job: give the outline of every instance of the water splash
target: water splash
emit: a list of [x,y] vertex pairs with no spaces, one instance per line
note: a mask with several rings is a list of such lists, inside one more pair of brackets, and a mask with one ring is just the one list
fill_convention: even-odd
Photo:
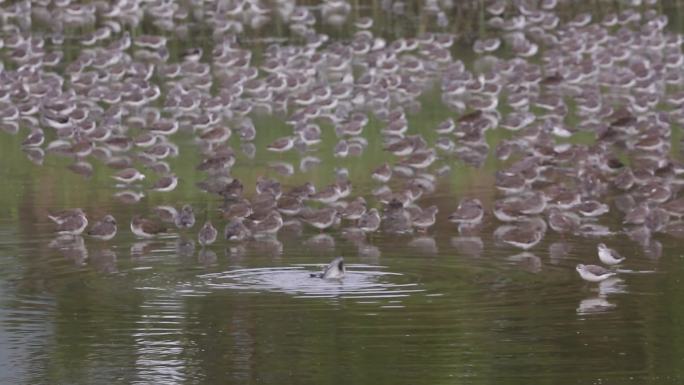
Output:
[[379,271],[380,266],[362,265],[350,265],[343,280],[326,280],[309,276],[314,270],[307,268],[315,265],[297,265],[288,267],[238,269],[225,272],[200,275],[207,288],[214,289],[230,289],[257,292],[274,292],[290,294],[300,298],[349,298],[362,299],[408,297],[413,293],[425,291],[416,283],[404,282],[407,276],[397,273]]

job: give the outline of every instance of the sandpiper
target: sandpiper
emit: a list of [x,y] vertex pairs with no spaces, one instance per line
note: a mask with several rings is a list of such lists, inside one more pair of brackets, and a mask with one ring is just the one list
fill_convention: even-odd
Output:
[[178,178],[174,174],[170,174],[162,177],[155,182],[152,187],[153,191],[164,192],[168,192],[172,191],[177,187],[178,183]]
[[339,219],[339,215],[336,209],[331,207],[329,207],[316,210],[309,210],[302,214],[302,218],[305,222],[318,229],[322,231],[334,225]]
[[58,225],[66,221],[72,217],[81,216],[85,216],[84,211],[80,208],[75,208],[73,209],[68,209],[56,212],[51,212],[48,214],[48,218]]
[[223,218],[229,220],[233,218],[244,218],[250,216],[253,212],[251,204],[247,199],[241,199],[221,209],[223,214]]
[[138,237],[145,238],[152,238],[157,235],[166,231],[166,227],[160,223],[144,218],[143,219],[140,215],[136,215],[132,218],[130,227],[132,232]]
[[282,188],[280,183],[276,180],[267,178],[261,176],[257,178],[256,185],[256,190],[257,194],[261,194],[268,193],[272,194],[275,199],[279,199],[282,194]]
[[598,255],[601,262],[607,265],[616,265],[622,263],[626,258],[621,256],[618,252],[612,249],[607,247],[604,243],[600,243],[597,247],[598,251]]
[[314,278],[331,279],[341,279],[345,277],[346,270],[344,262],[344,258],[341,256],[334,259],[325,267],[321,273],[312,273],[310,276]]
[[340,212],[341,216],[345,219],[350,220],[356,220],[360,219],[362,215],[366,213],[366,201],[364,197],[359,196],[345,206]]
[[115,218],[111,215],[106,215],[102,220],[95,223],[88,232],[91,237],[107,241],[113,239],[117,232],[117,224]]
[[199,232],[198,236],[198,240],[201,246],[205,246],[210,245],[215,242],[218,234],[218,232],[214,226],[213,226],[209,220],[204,225]]
[[554,207],[549,211],[548,220],[549,226],[555,231],[561,234],[570,233],[574,233],[579,227],[581,223],[580,217],[576,214],[572,212],[566,211],[562,211]]
[[417,215],[412,217],[412,222],[413,226],[417,228],[417,230],[422,232],[427,230],[430,227],[436,222],[436,215],[439,211],[437,207],[433,205],[424,210]]
[[235,217],[225,226],[224,233],[224,239],[231,241],[241,241],[251,236],[251,231],[247,228],[243,222],[242,218]]
[[577,211],[581,214],[586,217],[597,217],[609,212],[609,205],[593,200],[588,200],[583,202],[576,206]]
[[311,199],[324,203],[329,204],[337,201],[341,197],[340,192],[339,186],[336,184],[332,184],[311,195]]
[[26,138],[22,143],[22,146],[29,147],[39,147],[44,143],[45,139],[44,133],[42,129],[38,128],[34,128],[30,134]]
[[166,205],[159,205],[161,206],[156,206],[153,210],[155,214],[159,217],[160,220],[166,223],[174,223],[175,218],[179,214],[175,207]]
[[361,230],[365,232],[373,232],[377,231],[380,226],[381,220],[378,210],[376,208],[372,208],[360,217],[357,223],[357,227]]
[[388,163],[384,163],[384,164],[375,169],[372,174],[372,179],[373,179],[381,183],[384,183],[388,182],[391,178],[392,174],[392,170]]
[[122,170],[111,177],[121,182],[126,184],[130,184],[136,181],[145,179],[145,175],[141,173],[136,169],[132,168],[129,168]]
[[449,221],[456,223],[467,224],[479,224],[482,220],[484,213],[483,207],[481,201],[475,198],[471,199],[467,198],[461,201],[456,211],[448,217]]
[[537,218],[533,218],[523,222],[521,222],[515,225],[509,225],[501,226],[495,231],[494,235],[503,242],[509,245],[526,250],[530,249],[537,245],[544,237],[546,229],[546,224],[543,219]]
[[195,218],[194,213],[192,208],[189,204],[185,204],[181,209],[176,216],[174,220],[175,225],[179,228],[185,228],[185,229],[193,227],[195,223]]
[[589,265],[579,264],[576,266],[576,270],[583,279],[590,282],[600,282],[618,274],[615,272],[607,269],[600,266],[594,265]]
[[251,228],[251,232],[256,235],[265,236],[272,236],[276,234],[282,228],[283,224],[283,220],[281,214],[276,210],[274,210],[269,212],[266,217],[261,221],[252,223]]
[[289,136],[277,139],[267,146],[268,151],[278,152],[282,153],[290,150],[294,147],[295,139],[296,138]]
[[146,195],[142,192],[129,190],[123,190],[125,191],[120,191],[114,194],[115,199],[116,198],[121,202],[125,204],[134,204],[139,202]]
[[219,194],[226,200],[233,200],[240,199],[242,195],[244,189],[243,185],[238,178],[234,178],[231,182],[227,184],[220,189]]
[[302,199],[300,197],[288,194],[285,194],[278,199],[277,204],[277,208],[281,214],[288,216],[293,216],[299,214],[303,207]]
[[87,217],[83,214],[69,216],[58,224],[57,231],[61,234],[76,235],[80,235],[84,231],[88,224]]

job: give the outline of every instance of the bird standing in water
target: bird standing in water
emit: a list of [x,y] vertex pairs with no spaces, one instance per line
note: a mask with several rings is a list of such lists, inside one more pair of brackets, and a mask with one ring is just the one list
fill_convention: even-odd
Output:
[[609,248],[605,244],[601,243],[597,246],[598,250],[598,255],[601,262],[607,265],[616,265],[622,263],[626,258],[621,256],[618,252],[614,250]]
[[190,228],[194,226],[195,222],[195,216],[192,208],[193,207],[186,203],[178,213],[175,219],[175,225],[179,228]]
[[107,241],[113,239],[117,232],[117,224],[115,218],[111,215],[106,215],[102,220],[94,224],[88,232],[88,235],[94,238]]
[[198,236],[198,240],[201,246],[205,246],[210,245],[216,241],[218,233],[217,229],[212,225],[210,221],[207,221],[204,225],[199,232]]
[[600,282],[605,280],[617,274],[616,272],[606,269],[600,266],[594,265],[587,265],[579,264],[575,267],[581,278],[589,282]]

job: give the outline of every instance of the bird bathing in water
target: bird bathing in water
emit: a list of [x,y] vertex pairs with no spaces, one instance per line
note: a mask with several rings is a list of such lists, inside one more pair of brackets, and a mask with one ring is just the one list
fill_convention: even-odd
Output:
[[345,276],[346,270],[343,257],[341,256],[332,260],[324,269],[321,273],[312,273],[310,276],[314,278],[331,279],[341,279]]

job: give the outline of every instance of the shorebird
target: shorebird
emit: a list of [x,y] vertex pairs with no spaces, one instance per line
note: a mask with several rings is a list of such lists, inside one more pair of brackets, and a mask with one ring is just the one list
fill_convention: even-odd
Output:
[[242,218],[238,217],[234,217],[225,227],[224,232],[224,238],[230,241],[241,241],[251,236],[251,231],[245,225]]
[[448,217],[449,221],[456,223],[467,224],[479,224],[482,220],[484,213],[483,207],[481,201],[478,199],[474,199],[466,198],[461,201],[456,211]]
[[251,203],[246,199],[241,199],[222,208],[223,218],[229,220],[233,218],[245,218],[251,215],[253,211]]
[[277,139],[267,146],[267,149],[270,151],[282,153],[290,150],[294,147],[295,139],[296,138],[289,136]]
[[330,184],[332,185],[327,186],[313,194],[309,197],[313,200],[328,204],[336,202],[341,197],[339,185],[335,184]]
[[277,210],[273,210],[268,213],[264,219],[258,222],[253,222],[250,230],[254,235],[263,236],[274,236],[282,227],[284,222],[280,214]]
[[417,215],[412,217],[412,225],[417,228],[418,232],[424,232],[436,222],[436,215],[439,211],[437,207],[433,205],[422,211]]
[[94,238],[107,241],[113,239],[117,232],[117,224],[115,218],[111,215],[106,215],[102,220],[95,223],[88,232],[88,235]]
[[52,212],[48,214],[48,218],[58,225],[66,221],[72,217],[79,216],[85,216],[84,211],[80,208],[75,208],[73,209],[68,209],[56,212]]
[[57,231],[61,234],[75,235],[79,235],[83,233],[88,224],[87,217],[83,214],[78,214],[69,216],[58,224]]
[[346,270],[344,262],[344,258],[340,256],[334,259],[325,267],[321,273],[312,273],[310,276],[314,278],[331,279],[341,279],[345,277]]
[[175,175],[171,174],[170,175],[164,176],[159,179],[153,184],[152,189],[155,191],[164,192],[168,192],[172,191],[177,187],[178,183],[178,179]]
[[384,183],[388,182],[391,178],[392,174],[392,170],[388,163],[384,163],[384,164],[375,169],[372,174],[372,179],[373,179],[381,183]]
[[604,243],[599,243],[597,249],[598,247],[598,255],[601,262],[607,265],[616,265],[622,263],[626,258],[621,256],[619,253],[614,250],[607,247]]
[[589,282],[600,282],[605,280],[611,277],[616,275],[617,273],[596,265],[589,265],[579,264],[576,266],[576,270],[579,274],[581,278]]
[[277,204],[277,208],[280,212],[282,214],[286,216],[293,216],[299,214],[303,207],[302,199],[300,197],[288,194],[285,194],[278,199]]
[[548,222],[550,227],[555,231],[561,234],[570,233],[574,233],[579,227],[581,223],[580,217],[576,214],[572,212],[566,211],[562,211],[555,207],[549,211],[548,218]]
[[163,225],[154,221],[144,218],[143,219],[140,215],[136,215],[132,218],[130,227],[132,232],[137,236],[143,238],[152,238],[157,235],[166,231],[166,227]]
[[339,215],[337,209],[330,207],[317,210],[308,210],[302,214],[302,218],[305,222],[318,229],[322,231],[334,225],[339,219]]
[[575,207],[579,213],[586,217],[597,217],[609,212],[609,205],[593,200],[589,200],[581,203]]
[[194,226],[195,222],[195,218],[192,206],[187,204],[183,206],[174,219],[175,225],[179,228],[190,228]]
[[381,220],[379,212],[376,208],[372,208],[360,217],[357,223],[357,227],[361,230],[365,232],[373,232],[377,231],[380,226]]
[[45,138],[43,130],[39,128],[34,128],[30,134],[26,138],[22,143],[22,146],[29,147],[37,147],[41,146],[44,142]]
[[198,240],[201,246],[205,246],[210,245],[215,242],[218,234],[218,232],[214,226],[213,226],[209,220],[204,225],[199,232],[198,236]]
[[340,212],[342,218],[349,220],[356,220],[361,219],[362,215],[366,213],[366,199],[360,196],[347,204]]
[[533,218],[526,221],[518,223],[514,225],[509,225],[501,226],[495,231],[494,235],[503,242],[509,245],[526,250],[530,249],[538,244],[544,237],[546,229],[546,224],[543,219],[537,218]]
[[126,184],[130,184],[136,181],[145,179],[145,175],[141,173],[137,170],[133,168],[129,168],[122,170],[111,177],[121,182]]

